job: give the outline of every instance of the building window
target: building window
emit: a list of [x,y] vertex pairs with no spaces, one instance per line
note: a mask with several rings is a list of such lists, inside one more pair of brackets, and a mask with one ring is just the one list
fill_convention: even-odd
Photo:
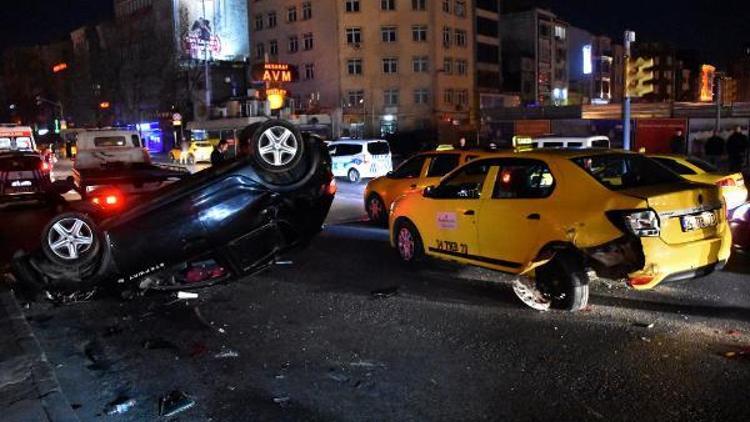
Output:
[[292,6],[294,7],[289,7],[287,11],[287,21],[291,23],[297,21],[297,11],[296,6]]
[[299,45],[297,36],[293,36],[289,37],[288,49],[290,53],[294,53],[298,51]]
[[412,27],[412,33],[413,41],[416,42],[426,42],[427,40],[427,26],[423,25],[416,25]]
[[426,0],[412,0],[412,9],[416,11],[422,11],[426,10]]
[[357,107],[364,104],[364,90],[353,90],[351,91],[347,91],[347,105],[350,107]]
[[383,66],[383,72],[387,74],[394,74],[398,73],[398,59],[396,58],[385,58],[382,60]]
[[307,51],[308,50],[312,50],[314,46],[313,38],[313,34],[311,33],[307,33],[303,35],[303,49]]
[[357,27],[355,28],[346,28],[345,33],[346,31],[346,35],[347,43],[350,44],[360,44],[362,41],[362,33],[361,28]]
[[304,2],[302,6],[303,15],[302,19],[304,20],[308,20],[312,18],[312,6],[311,2]]
[[462,106],[467,106],[468,104],[468,91],[466,90],[457,90],[456,93],[456,104]]
[[445,48],[449,48],[451,44],[451,42],[452,32],[450,28],[444,26],[443,31],[443,45]]
[[268,26],[269,28],[273,28],[277,26],[277,17],[276,12],[272,12],[268,13]]
[[388,26],[384,27],[381,27],[381,38],[382,42],[388,43],[397,42],[397,28],[394,26]]
[[455,44],[458,46],[465,47],[467,42],[467,32],[464,30],[455,29]]
[[345,3],[345,11],[349,13],[353,13],[360,12],[360,0],[346,0]]
[[566,39],[566,28],[562,26],[556,25],[555,28],[555,36],[557,39],[564,40]]
[[413,57],[413,71],[416,73],[423,73],[428,72],[428,57],[426,56],[415,56],[417,57]]
[[468,68],[468,64],[467,60],[459,59],[457,59],[455,63],[456,63],[456,73],[459,75],[466,75],[467,73]]
[[362,64],[363,62],[361,58],[357,58],[355,59],[349,59],[347,62],[347,71],[349,75],[361,75],[363,72],[363,68]]
[[450,1],[452,0],[442,0],[442,8],[443,12],[448,13],[450,13]]
[[258,43],[256,46],[256,57],[259,58],[263,58],[265,55],[265,45],[262,43]]
[[445,58],[444,61],[443,69],[443,73],[450,75],[453,73],[453,60],[450,58]]
[[456,0],[454,8],[454,12],[456,16],[463,17],[467,16],[466,15],[466,0]]
[[315,65],[310,63],[304,65],[305,79],[307,80],[311,80],[315,78],[314,66]]
[[454,104],[453,103],[453,98],[454,94],[453,89],[445,89],[444,92],[444,96],[443,100],[445,104],[450,105]]
[[399,90],[397,89],[388,89],[384,91],[384,104],[387,106],[395,106],[399,104]]
[[427,104],[429,99],[429,93],[428,89],[424,88],[420,88],[422,89],[416,89],[414,92],[414,103],[417,104]]
[[277,40],[273,40],[269,41],[269,54],[272,56],[277,56],[278,54],[278,45]]
[[256,15],[255,18],[255,30],[258,31],[262,30],[264,25],[264,20],[263,15]]
[[391,11],[396,10],[396,0],[381,0],[381,10],[387,11]]

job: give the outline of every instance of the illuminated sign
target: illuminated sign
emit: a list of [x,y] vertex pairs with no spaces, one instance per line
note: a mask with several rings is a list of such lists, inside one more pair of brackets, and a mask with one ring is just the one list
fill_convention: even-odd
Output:
[[249,56],[248,17],[247,0],[176,0],[178,21],[176,27],[177,37],[181,42],[181,49],[185,58],[202,60],[203,59],[225,61],[243,61]]
[[55,64],[52,68],[53,73],[58,73],[67,69],[68,67],[67,63],[58,63],[60,64]]
[[592,61],[592,45],[585,45],[582,50],[583,54],[583,74],[587,75],[591,74],[593,70]]
[[702,102],[712,102],[714,99],[714,81],[716,69],[714,66],[705,64],[701,67],[700,100]]
[[287,93],[287,91],[283,89],[272,88],[267,90],[266,93],[270,108],[273,110],[279,109],[283,107],[285,98]]
[[111,107],[111,106],[110,102],[106,101],[104,101],[100,103],[99,106],[101,109],[107,109]]
[[269,83],[286,83],[295,82],[298,78],[297,69],[293,65],[278,63],[261,63],[253,66],[253,80]]

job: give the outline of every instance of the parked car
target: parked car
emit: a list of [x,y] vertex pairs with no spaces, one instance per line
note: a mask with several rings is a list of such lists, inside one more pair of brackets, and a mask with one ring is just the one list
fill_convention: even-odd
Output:
[[[45,290],[84,289],[92,286],[166,290],[204,287],[202,283],[174,286],[174,279],[166,276],[176,266],[208,257],[215,259],[236,276],[251,274],[272,264],[278,256],[292,247],[305,244],[319,231],[331,205],[335,191],[328,152],[320,140],[313,136],[303,136],[294,125],[284,121],[269,120],[255,127],[251,141],[252,155],[198,172],[153,193],[124,211],[100,220],[82,211],[67,212],[53,218],[42,232],[40,249],[16,258],[12,265],[17,279]],[[282,149],[286,152],[281,161],[275,160],[273,152]]]
[[733,248],[738,252],[746,254],[750,251],[750,203],[746,203],[729,212],[729,224],[732,234],[732,240]]
[[36,152],[36,145],[33,133],[32,128],[28,126],[23,126],[12,124],[0,124],[0,152]]
[[444,176],[459,166],[487,154],[486,152],[473,150],[450,150],[444,150],[417,154],[403,163],[394,171],[384,176],[373,179],[367,185],[364,192],[364,205],[370,220],[379,225],[387,225],[388,219],[388,211],[392,202],[401,195],[411,190],[424,188],[430,185],[435,184]]
[[329,151],[333,161],[333,173],[335,177],[345,177],[352,183],[357,183],[363,178],[370,178],[383,176],[393,170],[392,158],[390,148],[388,144],[385,140],[339,140],[328,144]]
[[391,242],[403,261],[412,262],[423,255],[460,262],[518,275],[531,275],[514,285],[514,291],[524,303],[536,309],[558,308],[572,311],[584,308],[588,300],[589,267],[601,277],[621,279],[637,290],[651,289],[663,282],[700,277],[722,268],[730,256],[731,236],[718,187],[690,182],[640,154],[602,150],[567,150],[561,149],[499,154],[471,161],[446,176],[438,185],[404,195],[395,200],[390,218]]
[[552,136],[546,137],[534,138],[531,143],[536,148],[610,148],[611,144],[609,138],[605,136],[572,137],[571,137]]
[[684,178],[695,182],[715,185],[719,187],[725,200],[728,212],[733,210],[746,202],[748,197],[748,192],[742,173],[725,173],[721,172],[711,164],[704,161],[698,158],[674,154],[650,154],[648,156],[678,174]]
[[185,157],[183,157],[183,153],[179,145],[171,149],[169,155],[170,161],[174,163],[186,163],[191,165],[200,162],[210,162],[210,158],[214,148],[213,144],[208,141],[191,141]]
[[52,182],[50,177],[51,167],[39,154],[32,152],[5,152],[0,154],[0,205],[47,202],[57,197],[49,195]]

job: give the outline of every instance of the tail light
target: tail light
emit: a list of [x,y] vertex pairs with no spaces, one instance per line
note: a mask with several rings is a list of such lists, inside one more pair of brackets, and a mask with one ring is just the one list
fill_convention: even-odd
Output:
[[124,205],[124,198],[122,194],[118,191],[114,190],[108,190],[103,192],[92,195],[90,201],[95,205],[101,208],[108,210],[119,209]]
[[654,278],[653,276],[640,276],[638,277],[630,278],[628,282],[629,286],[641,286],[646,285],[652,282]]
[[660,221],[656,212],[652,210],[648,209],[646,210],[616,211],[608,212],[607,216],[614,225],[626,233],[630,233],[640,237],[658,237],[660,234]]
[[732,178],[726,178],[716,182],[716,185],[720,187],[731,187],[736,186],[736,181]]
[[40,170],[44,173],[46,173],[50,172],[51,168],[50,164],[48,162],[42,161],[40,165]]

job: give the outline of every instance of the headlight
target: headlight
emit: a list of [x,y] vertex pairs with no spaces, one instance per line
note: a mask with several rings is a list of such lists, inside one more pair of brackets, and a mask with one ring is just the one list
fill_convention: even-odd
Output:
[[656,212],[652,210],[635,210],[631,211],[622,211],[608,212],[607,215],[613,223],[620,229],[640,237],[658,237],[660,234],[660,221]]

